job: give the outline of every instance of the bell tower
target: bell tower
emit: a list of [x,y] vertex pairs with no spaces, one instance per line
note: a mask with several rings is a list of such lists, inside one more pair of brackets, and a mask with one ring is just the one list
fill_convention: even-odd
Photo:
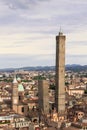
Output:
[[16,79],[16,76],[13,81],[12,96],[12,106],[13,110],[15,110],[16,112],[18,101],[18,83]]

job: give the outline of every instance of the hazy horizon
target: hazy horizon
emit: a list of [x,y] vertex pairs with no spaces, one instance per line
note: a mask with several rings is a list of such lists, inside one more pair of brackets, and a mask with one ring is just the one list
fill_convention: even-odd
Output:
[[55,38],[59,31],[61,25],[64,35],[66,35],[66,64],[77,64],[86,65],[87,63],[87,22],[86,24],[87,18],[87,1],[79,0],[72,1],[68,0],[13,0],[0,0],[0,68],[13,68],[23,66],[44,66],[42,65],[50,66],[48,65],[54,66],[55,64],[55,52],[56,40]]
[[[52,67],[53,66],[53,67],[57,65],[50,65],[48,66],[49,65],[45,66],[47,65],[36,66],[32,65],[34,66],[26,66],[14,67],[2,68],[0,68],[0,70],[9,69],[18,69],[30,67]],[[65,64],[65,66],[69,66],[67,65],[72,66],[80,66],[78,65],[85,67],[83,66],[87,66],[85,63],[85,65],[77,64]]]

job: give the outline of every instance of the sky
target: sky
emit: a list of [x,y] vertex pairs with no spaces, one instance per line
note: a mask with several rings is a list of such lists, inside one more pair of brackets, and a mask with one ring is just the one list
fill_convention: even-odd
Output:
[[55,50],[56,42],[55,38],[58,34],[61,26],[62,31],[66,37],[66,64],[76,64],[87,65],[87,0],[34,0],[0,0],[0,68],[9,68],[29,66],[48,66],[55,65]]

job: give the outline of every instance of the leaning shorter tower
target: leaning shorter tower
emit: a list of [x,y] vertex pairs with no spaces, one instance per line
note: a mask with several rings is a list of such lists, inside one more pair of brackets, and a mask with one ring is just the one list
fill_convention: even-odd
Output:
[[60,31],[58,36],[56,36],[56,81],[55,96],[55,101],[57,112],[64,112],[65,110],[65,44],[66,36],[64,36],[62,32],[61,33]]
[[39,95],[38,93],[39,97],[39,110],[45,114],[48,114],[49,112],[49,97],[48,99],[49,95],[48,91],[49,85],[49,84],[47,80],[39,80],[38,83],[38,91]]

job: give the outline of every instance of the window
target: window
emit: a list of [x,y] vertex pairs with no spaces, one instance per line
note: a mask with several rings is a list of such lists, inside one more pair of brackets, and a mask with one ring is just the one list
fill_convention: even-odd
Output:
[[24,108],[23,106],[21,111],[24,112]]
[[19,100],[21,100],[21,96],[19,94]]

